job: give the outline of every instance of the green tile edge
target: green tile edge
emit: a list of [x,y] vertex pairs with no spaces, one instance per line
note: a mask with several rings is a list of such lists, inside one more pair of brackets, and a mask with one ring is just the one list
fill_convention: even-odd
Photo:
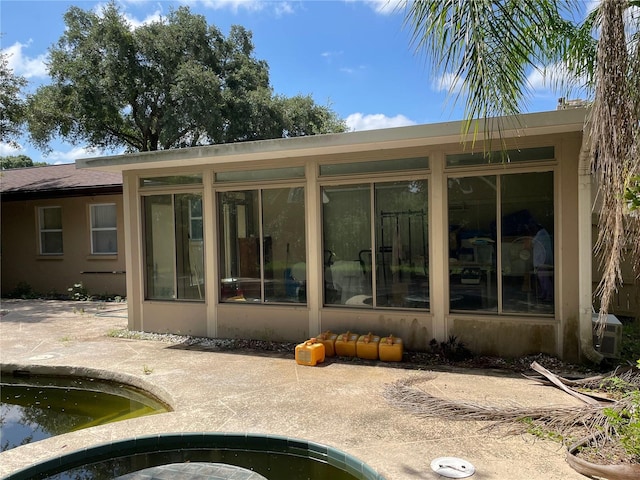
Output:
[[360,460],[338,449],[325,445],[292,437],[273,435],[262,435],[228,432],[224,433],[198,432],[185,432],[142,436],[100,444],[90,447],[77,450],[30,466],[6,476],[3,480],[28,480],[44,475],[51,475],[87,464],[106,460],[120,456],[149,453],[159,450],[169,450],[201,448],[269,452],[280,454],[300,456],[327,463],[354,476],[359,480],[385,480],[384,477]]

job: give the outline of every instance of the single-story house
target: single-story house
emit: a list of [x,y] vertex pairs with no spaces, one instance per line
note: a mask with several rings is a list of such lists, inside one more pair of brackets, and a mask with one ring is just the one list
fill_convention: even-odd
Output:
[[245,337],[298,342],[323,331],[392,334],[402,337],[408,349],[427,349],[432,338],[442,341],[454,336],[476,353],[515,356],[543,352],[571,360],[592,356],[592,185],[584,127],[586,110],[580,108],[523,115],[506,120],[501,139],[483,142],[482,124],[477,142],[461,136],[463,122],[455,122],[130,154],[79,160],[76,165],[84,171],[122,173],[124,202],[124,240],[130,329],[214,337]]
[[81,283],[88,292],[98,295],[126,296],[124,245],[124,218],[122,188],[122,175],[118,172],[106,172],[87,170],[77,170],[75,164],[66,164],[5,170],[0,173],[2,248],[1,266],[2,294],[9,295],[16,292],[67,295],[69,288]]

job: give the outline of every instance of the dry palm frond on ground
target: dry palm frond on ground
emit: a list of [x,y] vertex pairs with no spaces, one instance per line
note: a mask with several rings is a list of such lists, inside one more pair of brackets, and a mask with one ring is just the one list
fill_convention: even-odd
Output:
[[[588,442],[591,447],[605,451],[619,451],[616,445],[616,428],[607,412],[614,412],[614,415],[622,415],[634,408],[632,401],[633,395],[623,394],[616,398],[607,398],[602,391],[607,382],[615,383],[637,393],[640,389],[640,370],[633,368],[626,369],[606,375],[577,380],[568,380],[555,375],[534,362],[531,366],[541,377],[527,377],[546,384],[554,385],[582,401],[582,405],[570,406],[526,407],[515,405],[508,406],[483,404],[439,398],[425,392],[420,385],[434,378],[433,374],[417,375],[388,384],[383,393],[384,398],[393,406],[423,418],[436,417],[454,420],[472,420],[489,422],[485,428],[493,428],[499,426],[509,427],[509,433],[516,434],[528,432],[561,441],[566,445],[583,445]],[[628,463],[635,460],[616,453],[615,459]],[[632,465],[633,475],[637,474],[639,465]],[[588,389],[598,390],[600,394],[591,394]],[[605,478],[624,478],[626,477],[611,475]]]

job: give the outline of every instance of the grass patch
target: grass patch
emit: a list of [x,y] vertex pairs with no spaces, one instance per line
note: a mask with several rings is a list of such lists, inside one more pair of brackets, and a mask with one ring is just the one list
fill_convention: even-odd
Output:
[[624,362],[628,361],[634,364],[640,357],[640,319],[635,319],[632,317],[618,317],[623,324],[621,348],[621,360]]

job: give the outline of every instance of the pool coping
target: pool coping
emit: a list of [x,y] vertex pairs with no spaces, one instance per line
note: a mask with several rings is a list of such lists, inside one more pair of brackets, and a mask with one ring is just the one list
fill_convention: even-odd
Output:
[[303,457],[326,463],[350,474],[360,480],[385,480],[385,478],[365,463],[341,450],[322,444],[297,438],[277,435],[262,435],[232,432],[186,432],[182,433],[169,433],[134,437],[129,439],[103,443],[57,456],[17,471],[4,478],[4,480],[28,480],[47,473],[54,474],[87,464],[103,461],[121,456],[150,453],[165,450],[214,449],[251,451]]
[[165,389],[150,382],[146,382],[144,378],[119,372],[102,369],[54,365],[50,366],[41,365],[10,363],[0,363],[0,374],[3,373],[14,375],[31,375],[93,378],[102,381],[121,384],[132,389],[140,391],[157,402],[165,406],[168,412],[175,411],[175,400],[171,394]]

